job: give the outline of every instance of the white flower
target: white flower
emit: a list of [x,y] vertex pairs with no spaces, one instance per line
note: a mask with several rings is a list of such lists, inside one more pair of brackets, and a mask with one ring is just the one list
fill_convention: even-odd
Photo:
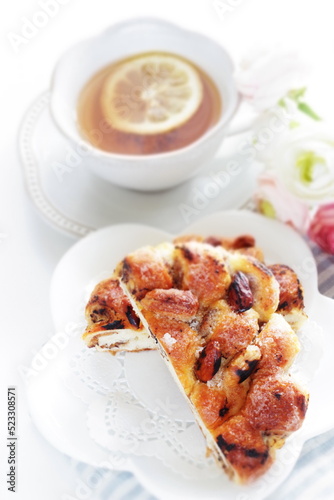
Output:
[[319,125],[314,125],[312,128],[301,126],[282,134],[267,150],[266,159],[266,165],[270,171],[274,172],[284,184],[289,192],[305,203],[310,207],[333,200],[334,198],[334,134],[328,131]]
[[290,140],[295,128],[309,126],[310,118],[303,112],[298,109],[298,102],[288,98],[284,100],[284,105],[277,105],[259,114],[253,122],[249,139],[249,143],[253,144],[253,158],[268,164],[271,160],[274,153],[281,145]]
[[237,86],[240,92],[243,96],[256,110],[261,111],[266,110],[277,104],[279,100],[285,96],[291,89],[300,88],[303,84],[308,71],[306,64],[301,60],[297,53],[293,52],[273,50],[269,51],[258,50],[253,52],[241,62],[240,69],[236,75]]

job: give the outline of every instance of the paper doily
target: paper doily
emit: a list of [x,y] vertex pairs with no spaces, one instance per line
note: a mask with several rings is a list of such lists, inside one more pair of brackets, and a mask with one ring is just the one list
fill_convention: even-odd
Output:
[[[160,460],[168,467],[185,478],[216,477],[222,473],[212,457],[207,457],[205,440],[188,406],[157,351],[149,351],[138,353],[119,353],[114,356],[107,352],[103,353],[82,346],[79,339],[73,339],[71,353],[64,361],[67,366],[60,365],[59,369],[65,384],[72,394],[87,404],[87,424],[91,438],[110,453],[110,465],[116,468],[125,467],[133,457],[153,457]],[[301,348],[292,369],[293,376],[303,383],[309,385],[318,366],[322,353],[321,343],[322,331],[314,322],[308,321],[300,332]]]
[[74,396],[79,398],[88,405],[87,416],[87,423],[90,435],[95,442],[109,451],[111,466],[115,457],[117,463],[129,457],[138,456],[155,457],[179,474],[187,478],[198,478],[201,473],[208,477],[216,477],[221,474],[212,457],[207,457],[205,441],[187,404],[163,363],[158,352],[123,353],[113,356],[108,353],[97,352],[84,347],[66,361],[67,367],[60,365],[59,370],[63,375],[63,380]]

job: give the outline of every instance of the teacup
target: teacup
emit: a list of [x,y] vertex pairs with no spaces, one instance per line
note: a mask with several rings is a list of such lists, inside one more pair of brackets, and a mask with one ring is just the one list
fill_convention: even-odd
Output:
[[[74,147],[84,155],[84,163],[97,175],[117,185],[127,188],[144,191],[152,191],[166,189],[181,183],[196,174],[200,168],[214,157],[229,129],[229,125],[238,108],[239,96],[233,77],[233,65],[226,51],[216,42],[204,35],[184,29],[171,23],[151,18],[139,18],[123,22],[108,29],[100,35],[77,44],[68,50],[62,57],[57,65],[53,76],[51,92],[51,113],[60,131],[72,142]],[[223,104],[223,110],[217,123],[196,140],[185,147],[173,151],[147,155],[137,155],[117,154],[104,151],[90,144],[81,134],[78,126],[76,112],[79,95],[86,82],[103,67],[113,62],[133,55],[151,51],[174,53],[192,61],[212,78],[220,92]]]

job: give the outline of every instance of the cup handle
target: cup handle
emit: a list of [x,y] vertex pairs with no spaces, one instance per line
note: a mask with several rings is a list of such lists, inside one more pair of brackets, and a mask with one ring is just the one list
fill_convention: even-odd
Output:
[[258,118],[259,114],[252,110],[245,100],[239,94],[239,100],[235,114],[229,127],[226,134],[226,137],[231,137],[239,135],[250,131],[256,119]]

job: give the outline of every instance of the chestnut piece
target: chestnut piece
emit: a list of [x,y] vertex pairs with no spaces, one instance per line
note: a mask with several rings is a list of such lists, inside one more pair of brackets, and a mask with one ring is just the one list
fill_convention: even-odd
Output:
[[203,348],[197,361],[195,365],[195,375],[198,380],[205,383],[211,380],[218,371],[220,367],[222,355],[220,351],[217,346],[217,343],[213,341],[209,341],[207,345]]
[[233,311],[237,313],[245,312],[253,306],[253,296],[247,276],[241,272],[237,272],[234,276],[231,284],[228,290],[228,302]]

